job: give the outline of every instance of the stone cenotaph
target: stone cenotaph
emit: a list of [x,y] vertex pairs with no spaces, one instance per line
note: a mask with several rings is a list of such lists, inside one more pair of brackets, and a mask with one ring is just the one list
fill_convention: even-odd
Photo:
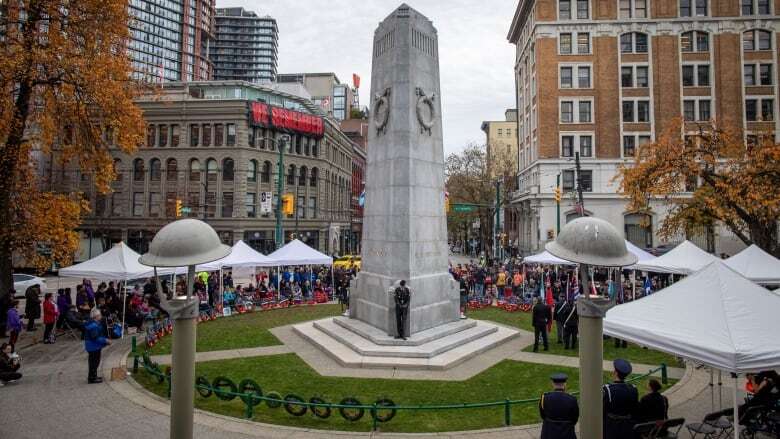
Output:
[[[459,286],[448,271],[448,254],[440,87],[438,41],[437,32],[430,19],[403,3],[379,25],[374,35],[372,56],[371,99],[362,244],[362,268],[350,290],[350,315],[297,325],[295,331],[347,366],[372,367],[448,368],[492,347],[516,334],[513,330],[488,323],[460,319]],[[405,333],[410,335],[407,340],[394,339],[397,332],[393,291],[402,278],[412,292]]]

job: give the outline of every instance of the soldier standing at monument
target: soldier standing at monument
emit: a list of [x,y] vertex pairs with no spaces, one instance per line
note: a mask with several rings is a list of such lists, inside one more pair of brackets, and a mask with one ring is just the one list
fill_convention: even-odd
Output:
[[579,417],[579,407],[576,398],[570,394],[566,392],[566,387],[567,375],[562,373],[558,373],[551,376],[554,391],[550,392],[544,393],[540,399],[539,408],[540,415],[543,421],[541,435],[541,439],[576,439],[575,426]]
[[627,360],[617,359],[613,361],[614,369],[614,382],[603,386],[604,439],[618,439],[629,438],[633,437],[634,416],[638,406],[638,390],[631,384],[625,383],[625,379],[632,371],[631,365]]
[[406,285],[406,280],[400,280],[400,286],[396,288],[394,293],[397,334],[396,339],[401,339],[406,340],[405,332],[405,327],[408,316],[408,311],[410,299],[410,292]]

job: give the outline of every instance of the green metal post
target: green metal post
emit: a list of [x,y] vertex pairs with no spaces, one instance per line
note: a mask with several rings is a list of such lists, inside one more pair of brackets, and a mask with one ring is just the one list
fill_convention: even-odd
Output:
[[505,399],[504,409],[505,425],[506,426],[510,426],[511,424],[511,408],[510,401],[509,399]]
[[372,418],[373,427],[372,425],[372,431],[377,431],[378,427],[378,422],[377,418],[378,418],[377,404],[375,402],[373,405]]
[[249,403],[245,402],[246,407],[245,414],[246,419],[252,419],[253,415],[253,407],[251,403],[253,401],[250,399]]
[[667,366],[665,363],[661,363],[661,378],[662,384],[666,385],[668,382],[668,375]]
[[283,243],[282,218],[282,197],[283,187],[284,167],[283,163],[284,157],[284,152],[286,141],[286,137],[280,137],[281,143],[276,145],[279,151],[278,169],[277,188],[276,224],[275,227],[275,243],[277,249],[282,247]]
[[[560,221],[560,201],[556,199],[556,237],[559,235],[561,226]],[[561,178],[560,172],[556,177],[556,187],[557,191],[560,191],[560,176]]]
[[133,357],[133,367],[132,369],[134,375],[138,372],[138,362],[137,343],[136,336],[133,336],[131,340],[132,351]]

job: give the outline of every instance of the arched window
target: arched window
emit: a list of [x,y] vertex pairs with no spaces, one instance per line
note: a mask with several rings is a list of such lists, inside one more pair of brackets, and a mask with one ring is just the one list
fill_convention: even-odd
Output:
[[743,32],[743,48],[745,51],[766,50],[772,50],[772,33],[769,31],[756,29]]
[[296,166],[291,164],[288,168],[287,179],[287,184],[290,185],[294,185],[295,183],[296,171]]
[[307,177],[308,173],[307,171],[307,167],[303,166],[300,169],[299,173],[298,184],[300,186],[305,186],[307,182]]
[[709,52],[709,34],[701,31],[689,31],[681,34],[680,45],[682,52]]
[[166,175],[167,181],[176,181],[178,177],[178,167],[177,160],[173,158],[167,159],[166,168]]
[[620,47],[622,53],[648,53],[648,35],[640,32],[631,32],[620,35]]
[[116,181],[121,182],[123,179],[123,171],[121,168],[121,160],[119,159],[114,159],[113,164],[113,169],[115,176]]
[[310,181],[309,183],[310,187],[315,187],[317,186],[318,172],[318,168],[314,167],[316,168],[312,168],[310,176]]
[[652,218],[650,215],[643,213],[632,213],[624,215],[624,227],[626,240],[641,248],[652,248]]
[[201,177],[201,167],[200,163],[198,159],[191,159],[189,165],[189,180],[192,181],[199,182]]
[[138,158],[133,161],[133,181],[144,181],[145,168],[143,159]]
[[261,182],[266,183],[270,181],[271,171],[271,167],[272,165],[270,161],[265,161],[263,165],[262,171],[261,174]]
[[161,162],[158,158],[154,158],[150,160],[150,181],[160,181],[161,177]]
[[223,171],[223,181],[234,181],[234,163],[233,159],[229,158],[225,158],[222,163]]
[[207,169],[207,180],[213,182],[217,180],[218,169],[217,162],[215,159],[208,159],[206,165]]
[[256,182],[257,180],[257,161],[255,160],[250,160],[248,163],[247,178],[247,182]]

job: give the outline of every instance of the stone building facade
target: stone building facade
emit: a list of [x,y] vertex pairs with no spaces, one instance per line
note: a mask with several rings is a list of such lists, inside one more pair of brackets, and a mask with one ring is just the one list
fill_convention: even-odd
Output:
[[[617,192],[618,183],[614,178],[620,165],[630,162],[640,144],[658,139],[678,118],[684,120],[683,136],[694,134],[714,120],[743,131],[747,141],[755,131],[780,128],[778,113],[778,47],[780,43],[780,0],[519,0],[507,39],[516,46],[515,76],[518,114],[519,182],[511,204],[518,215],[518,247],[525,253],[537,251],[555,236],[556,210],[553,192],[559,174],[564,195],[561,205],[561,225],[579,215],[575,206],[575,179],[573,158],[578,152],[582,161],[585,213],[606,219],[625,234],[626,238],[643,248],[664,245],[657,231],[667,211],[661,202],[652,204],[653,215],[646,217],[627,210],[626,201]],[[717,227],[686,236],[710,252],[734,254],[743,245],[727,230]]]
[[[113,154],[117,180],[112,184],[113,192],[105,196],[96,194],[89,176],[63,170],[54,172],[56,184],[79,185],[93,211],[81,225],[85,242],[95,249],[106,249],[111,243],[123,240],[138,252],[145,252],[156,231],[176,217],[177,200],[186,211],[182,216],[202,219],[215,228],[223,242],[231,245],[241,239],[266,255],[274,250],[275,211],[278,199],[277,184],[280,135],[289,134],[292,140],[284,149],[283,193],[295,194],[295,213],[282,219],[285,242],[297,237],[311,246],[327,253],[343,253],[347,251],[347,233],[350,229],[350,210],[353,143],[340,129],[336,121],[323,116],[320,110],[309,101],[261,86],[237,81],[211,82],[167,83],[160,96],[150,96],[139,100],[147,125],[146,143],[130,156],[117,151]],[[284,128],[274,119],[264,119],[259,124],[253,112],[254,103],[265,104],[268,111],[288,110],[284,117],[310,121],[308,125],[319,126],[319,133],[302,124],[299,128]],[[271,193],[273,201],[270,212],[262,212],[263,193]]]

